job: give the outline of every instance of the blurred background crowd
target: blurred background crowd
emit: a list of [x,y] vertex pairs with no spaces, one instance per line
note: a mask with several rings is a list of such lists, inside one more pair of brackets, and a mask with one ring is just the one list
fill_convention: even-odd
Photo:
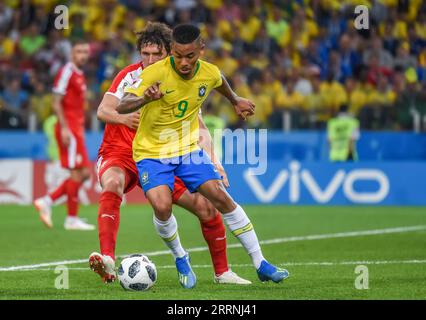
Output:
[[[256,104],[256,115],[247,122],[241,123],[233,112],[233,108],[217,94],[212,95],[204,107],[204,112],[220,116],[229,128],[240,127],[283,129],[322,129],[342,105],[346,105],[351,113],[358,118],[362,129],[373,130],[426,130],[426,2],[421,0],[235,0],[82,0],[68,1],[46,0],[0,0],[0,128],[39,130],[52,111],[52,82],[57,71],[69,58],[72,39],[87,38],[91,47],[91,59],[85,70],[88,88],[87,119],[86,127],[90,130],[101,130],[100,124],[96,119],[96,108],[118,70],[140,59],[135,49],[135,32],[143,29],[147,21],[161,21],[173,26],[179,23],[193,22],[199,25],[207,45],[204,59],[218,65],[239,95],[252,99]],[[369,8],[370,25],[368,30],[356,30],[354,26],[354,6],[362,4]],[[69,9],[69,29],[56,31],[54,7],[64,3]]]

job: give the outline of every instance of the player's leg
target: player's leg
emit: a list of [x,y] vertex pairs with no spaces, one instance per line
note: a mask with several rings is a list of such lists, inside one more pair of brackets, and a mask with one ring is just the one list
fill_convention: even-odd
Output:
[[[110,282],[114,281],[116,277],[115,272],[115,253],[116,241],[120,220],[120,206],[122,201],[122,197],[125,189],[129,189],[130,185],[135,183],[135,178],[137,182],[137,176],[124,168],[114,165],[107,167],[102,167],[99,172],[99,179],[102,190],[100,197],[98,211],[98,234],[100,246],[100,253],[94,252],[89,256],[89,264],[91,269],[98,274],[104,282]],[[108,164],[115,162],[109,159]],[[132,179],[132,175],[136,177]]]
[[272,280],[277,283],[288,277],[288,270],[281,270],[270,264],[266,260],[263,256],[257,236],[250,220],[242,207],[237,204],[228,193],[222,183],[218,174],[215,170],[208,155],[201,151],[193,153],[193,158],[190,158],[189,164],[182,164],[176,170],[176,175],[183,180],[188,189],[193,192],[197,190],[209,200],[213,205],[217,209],[222,213],[225,223],[233,234],[241,243],[251,258],[261,281]]
[[174,258],[178,273],[178,278],[181,285],[185,288],[193,288],[196,283],[196,277],[190,265],[189,255],[183,248],[180,241],[177,222],[172,212],[172,192],[174,185],[174,165],[168,164],[163,164],[160,160],[152,159],[145,159],[137,163],[138,172],[139,172],[140,183],[144,191],[146,196],[154,211],[153,222],[157,232],[171,252]]
[[[174,203],[194,214],[199,219],[204,239],[207,242],[215,273],[214,280],[216,283],[227,284],[251,284],[251,282],[238,276],[236,273],[229,269],[227,257],[226,244],[226,231],[223,223],[221,214],[217,210],[206,198],[199,193],[191,193],[185,188],[184,192],[180,194]],[[173,195],[175,199],[175,193]]]
[[[70,176],[57,188],[52,192],[34,201],[34,205],[39,213],[41,221],[49,228],[53,227],[51,216],[52,212],[51,207],[57,199],[65,195],[72,194],[77,187],[77,192],[81,183],[80,180],[81,178],[79,174],[73,172],[78,159],[80,163],[83,159],[87,162],[87,155],[84,148],[81,147],[82,142],[73,135],[69,146],[65,146],[62,142],[60,132],[57,127],[55,130],[55,137],[57,142],[61,166],[70,171]],[[82,150],[83,155],[79,155],[77,145],[79,143]],[[69,198],[67,201],[67,206],[69,206]]]
[[115,261],[115,255],[116,237],[118,232],[120,220],[120,206],[121,204],[126,182],[126,171],[122,168],[114,166],[116,167],[109,167],[100,177],[100,182],[102,189],[99,201],[98,214],[98,230],[101,254],[110,256]]
[[87,223],[78,217],[79,201],[78,196],[79,190],[85,181],[90,178],[90,173],[89,169],[90,163],[85,145],[84,132],[73,132],[71,136],[71,144],[67,147],[68,165],[71,171],[70,181],[67,185],[67,216],[64,224],[65,230],[94,230],[95,226]]
[[78,194],[81,187],[85,180],[87,180],[90,176],[89,169],[85,166],[77,168],[71,170],[70,178],[67,184],[67,188],[66,192],[67,196],[67,216],[65,220],[64,227],[67,230],[94,230],[95,226],[87,223],[78,217],[79,203]]
[[153,220],[156,232],[170,250],[175,260],[176,268],[178,272],[178,276],[179,282],[184,288],[189,289],[194,287],[197,281],[195,274],[191,267],[190,263],[189,254],[184,250],[180,241],[177,222],[172,210],[172,194],[175,177],[173,172],[176,165],[170,163],[166,164],[157,159],[145,159],[136,163],[139,175],[140,183],[145,194],[154,211]]
[[36,209],[39,213],[40,219],[46,227],[51,228],[53,227],[52,217],[52,210],[51,208],[55,201],[60,198],[64,195],[66,195],[67,187],[68,183],[70,179],[68,178],[60,184],[57,188],[50,193],[42,197],[35,199],[33,203]]
[[[49,228],[53,228],[52,217],[51,219],[52,213],[51,207],[55,201],[64,195],[66,195],[67,186],[70,179],[68,178],[60,184],[54,191],[42,197],[35,199],[33,203],[36,209],[39,213],[40,220]],[[62,144],[62,140],[59,133],[59,129],[55,128],[55,137],[58,147],[60,161],[62,168],[68,169],[68,148]]]
[[253,226],[250,220],[242,207],[235,203],[231,197],[227,192],[221,181],[217,180],[210,180],[203,183],[198,189],[199,192],[208,198],[223,215],[223,218],[226,224],[235,237],[237,237],[250,256],[261,281],[267,281],[271,280],[275,282],[279,282],[287,278],[289,274],[287,270],[278,268],[269,263],[263,256],[258,239]]

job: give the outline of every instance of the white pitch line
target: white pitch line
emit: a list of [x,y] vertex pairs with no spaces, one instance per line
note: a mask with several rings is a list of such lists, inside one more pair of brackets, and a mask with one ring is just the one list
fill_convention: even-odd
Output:
[[[316,240],[350,237],[376,235],[409,232],[426,230],[426,225],[418,225],[416,226],[411,226],[380,229],[355,231],[313,235],[288,237],[260,241],[261,245],[275,244],[279,243],[299,241]],[[28,265],[4,267],[0,267],[0,271],[12,271],[32,269],[62,265],[70,265],[74,264],[87,263],[87,257],[86,259],[70,260],[59,261]],[[157,256],[170,254],[170,250],[160,250],[162,251],[157,251],[142,253],[148,256]],[[194,247],[186,250],[189,252],[194,252],[207,251],[209,247]],[[237,248],[242,246],[238,243],[236,244],[228,244],[226,248]],[[129,255],[120,255],[121,258]]]
[[[287,262],[279,263],[278,266],[286,267],[291,266],[328,266],[351,265],[374,265],[397,264],[426,264],[426,260],[412,259],[414,260],[385,260],[371,261],[367,260],[353,261],[341,261],[313,262]],[[42,268],[38,269],[31,269],[9,270],[10,271],[54,271],[54,268]],[[252,264],[230,264],[229,267],[234,268],[254,267]],[[76,267],[69,267],[68,270],[83,271],[88,271],[90,268]],[[157,269],[173,269],[177,267],[174,265],[165,265],[161,266],[156,266]],[[204,265],[191,265],[192,268],[212,268],[212,266],[203,264]]]

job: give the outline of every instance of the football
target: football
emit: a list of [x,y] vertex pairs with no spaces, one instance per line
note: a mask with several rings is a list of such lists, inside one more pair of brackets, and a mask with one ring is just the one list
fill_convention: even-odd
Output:
[[157,273],[155,264],[151,261],[145,255],[141,254],[134,254],[127,257],[122,260],[118,270],[118,277],[120,285],[126,290],[137,291],[145,291],[151,288],[155,283],[157,279]]

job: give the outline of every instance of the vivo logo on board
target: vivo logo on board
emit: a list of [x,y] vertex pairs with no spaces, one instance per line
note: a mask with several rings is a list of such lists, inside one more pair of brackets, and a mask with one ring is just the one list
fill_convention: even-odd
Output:
[[[284,169],[279,172],[269,187],[265,188],[260,182],[258,178],[250,169],[244,170],[244,178],[254,193],[258,200],[264,203],[272,202],[288,182],[289,186],[289,201],[292,203],[298,203],[300,199],[300,194],[302,185],[306,188],[308,192],[317,203],[324,204],[332,200],[338,190],[341,188],[345,197],[351,202],[359,204],[375,204],[379,203],[385,199],[389,193],[390,185],[389,180],[385,173],[381,170],[364,168],[362,169],[355,169],[347,171],[340,169],[335,172],[323,190],[319,185],[317,181],[310,171],[306,169],[302,169],[300,163],[296,161],[291,161],[288,169]],[[373,181],[378,184],[378,188],[373,191],[358,191],[354,189],[354,184],[361,181]]]

